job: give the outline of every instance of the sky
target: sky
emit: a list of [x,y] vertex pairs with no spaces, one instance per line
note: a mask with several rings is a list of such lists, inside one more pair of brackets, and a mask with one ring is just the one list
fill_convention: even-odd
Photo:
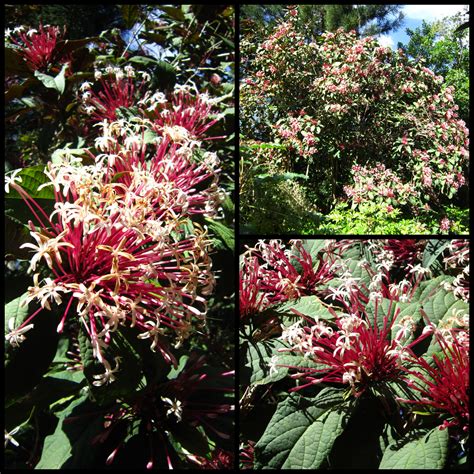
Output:
[[421,27],[423,19],[424,20],[429,23],[438,20],[440,20],[448,16],[452,16],[458,12],[464,10],[465,4],[445,5],[424,5],[426,4],[412,5],[403,5],[402,10],[405,15],[404,21],[402,25],[397,31],[391,32],[387,35],[380,35],[378,38],[381,45],[390,47],[393,49],[397,49],[398,42],[401,42],[405,44],[409,41],[409,38],[405,31],[408,28],[412,30]]

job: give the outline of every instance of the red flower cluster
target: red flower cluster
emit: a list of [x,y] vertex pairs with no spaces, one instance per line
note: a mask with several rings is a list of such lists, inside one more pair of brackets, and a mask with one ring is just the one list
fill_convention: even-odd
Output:
[[[67,61],[56,48],[58,40],[62,39],[59,27],[40,24],[38,32],[36,29],[31,29],[24,33],[24,27],[19,27],[13,30],[13,34],[8,37],[18,48],[18,52],[24,59],[32,71],[41,70],[46,70],[53,63],[57,61],[65,63]],[[16,33],[18,34],[17,39],[12,35]]]

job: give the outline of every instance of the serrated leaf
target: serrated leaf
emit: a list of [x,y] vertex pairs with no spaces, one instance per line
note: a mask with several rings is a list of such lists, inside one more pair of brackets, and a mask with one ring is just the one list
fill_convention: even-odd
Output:
[[448,448],[449,437],[448,430],[439,430],[438,427],[426,432],[426,430],[418,431],[415,435],[411,435],[408,441],[406,439],[390,444],[385,451],[379,469],[443,469],[445,464]]
[[329,408],[325,405],[318,406],[318,397],[306,398],[296,394],[290,394],[286,399],[278,404],[277,408],[264,433],[255,446],[255,469],[318,469],[329,454],[336,439],[343,431],[343,421],[347,412],[342,405],[342,394],[337,397],[341,404],[335,406],[331,403]]
[[288,372],[288,368],[277,367],[277,372],[270,374],[270,367],[269,365],[272,357],[276,355],[280,358],[278,351],[279,348],[287,348],[286,344],[277,339],[273,339],[263,342],[249,343],[246,355],[246,366],[250,368],[250,383],[252,384],[259,385],[278,381],[284,378]]

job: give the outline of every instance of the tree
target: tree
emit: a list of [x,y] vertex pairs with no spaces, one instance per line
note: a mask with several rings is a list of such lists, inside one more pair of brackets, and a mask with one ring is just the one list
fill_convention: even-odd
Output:
[[[443,86],[443,78],[427,68],[408,59],[404,54],[379,45],[373,37],[357,38],[356,31],[346,32],[340,27],[335,33],[327,32],[310,42],[298,31],[299,9],[290,8],[286,17],[256,49],[251,69],[253,73],[246,78],[241,88],[242,122],[257,115],[266,128],[256,137],[249,123],[242,123],[242,131],[249,131],[249,138],[270,137],[268,141],[280,144],[278,152],[268,150],[268,161],[273,168],[279,162],[284,172],[305,174],[310,198],[325,214],[345,195],[354,209],[373,203],[379,204],[389,213],[395,209],[413,216],[434,209],[441,211],[466,182],[465,168],[468,155],[468,131],[463,121],[458,119],[452,88]],[[242,57],[247,50],[242,47]]]
[[[325,31],[335,31],[341,27],[348,31],[354,29],[362,36],[381,34],[399,28],[404,18],[400,5],[362,5],[340,4],[323,4],[319,5],[299,5],[298,28],[301,32],[305,32],[309,37],[320,34]],[[244,35],[250,34],[254,36],[261,35],[273,28],[278,21],[283,19],[285,11],[285,5],[245,5],[241,7],[242,31]]]
[[465,13],[461,12],[455,15],[442,20],[430,23],[423,21],[422,26],[413,30],[407,28],[407,33],[410,39],[407,45],[401,43],[397,45],[410,57],[418,61],[424,61],[424,65],[445,78],[446,86],[454,86],[454,98],[459,107],[459,116],[469,125],[470,121],[469,106],[469,46],[468,37],[469,33],[467,29],[460,30],[459,26],[463,21]]

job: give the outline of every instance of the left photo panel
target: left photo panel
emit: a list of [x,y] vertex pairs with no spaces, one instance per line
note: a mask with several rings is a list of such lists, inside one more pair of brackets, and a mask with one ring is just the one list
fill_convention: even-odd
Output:
[[235,9],[233,5],[8,5],[5,7],[5,432],[4,469],[235,469],[235,308],[236,278],[234,273],[235,92]]

